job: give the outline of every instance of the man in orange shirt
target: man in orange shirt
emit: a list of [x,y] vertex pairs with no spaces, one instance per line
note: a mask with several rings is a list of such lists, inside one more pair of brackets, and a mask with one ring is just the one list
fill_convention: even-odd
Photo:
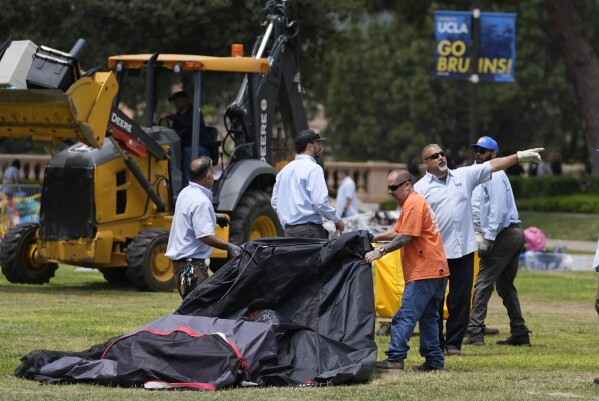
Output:
[[387,179],[389,192],[401,208],[401,213],[394,228],[374,236],[374,241],[390,241],[389,243],[373,250],[365,255],[365,260],[370,263],[388,253],[401,248],[400,254],[405,284],[401,307],[392,319],[391,330],[391,338],[386,354],[388,359],[376,363],[375,367],[379,370],[402,370],[409,348],[408,343],[418,322],[420,330],[420,353],[425,359],[424,364],[413,366],[416,371],[432,371],[444,369],[444,353],[440,345],[438,325],[440,304],[444,297],[449,269],[440,234],[436,216],[424,197],[414,191],[412,175],[405,169],[391,171]]

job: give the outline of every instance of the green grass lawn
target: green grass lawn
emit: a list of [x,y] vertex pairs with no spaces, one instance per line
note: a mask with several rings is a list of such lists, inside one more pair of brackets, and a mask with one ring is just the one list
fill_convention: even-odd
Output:
[[[487,323],[502,330],[499,336],[487,338],[487,347],[464,346],[462,357],[447,358],[445,373],[418,373],[407,371],[379,375],[366,384],[318,388],[231,389],[217,392],[152,392],[141,389],[110,388],[93,385],[59,385],[41,386],[36,382],[14,378],[12,374],[22,356],[35,349],[82,351],[115,335],[127,332],[173,311],[181,303],[177,293],[141,293],[129,287],[115,287],[105,282],[98,272],[75,272],[71,266],[62,266],[49,285],[39,286],[10,284],[1,276],[0,283],[0,400],[55,400],[59,401],[100,400],[134,401],[139,400],[293,400],[503,400],[584,400],[599,399],[599,386],[591,382],[599,373],[599,320],[593,306],[597,277],[595,272],[543,272],[521,271],[517,280],[524,316],[531,330],[532,347],[502,347],[494,344],[495,340],[505,338],[510,330],[507,317],[497,295],[492,296]],[[407,366],[423,362],[418,353],[418,336],[412,338]],[[377,337],[379,359],[383,359],[389,337]]]
[[542,229],[547,238],[569,240],[592,241],[597,241],[599,232],[599,215],[584,214],[551,213],[533,212],[519,212],[523,228],[534,226]]

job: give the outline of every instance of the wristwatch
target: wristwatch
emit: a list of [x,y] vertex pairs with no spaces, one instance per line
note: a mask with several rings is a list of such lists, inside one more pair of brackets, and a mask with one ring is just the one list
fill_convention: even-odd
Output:
[[384,247],[385,246],[381,246],[380,248],[379,246],[379,251],[381,255],[385,255],[387,252]]

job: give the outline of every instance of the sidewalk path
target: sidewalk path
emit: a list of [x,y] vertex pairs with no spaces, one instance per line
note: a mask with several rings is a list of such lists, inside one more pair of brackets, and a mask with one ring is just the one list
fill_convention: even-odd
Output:
[[592,253],[594,254],[597,248],[597,242],[593,241],[576,241],[568,240],[550,239],[546,239],[546,248],[552,248],[556,246],[556,245],[560,245],[566,248],[566,251],[582,251]]

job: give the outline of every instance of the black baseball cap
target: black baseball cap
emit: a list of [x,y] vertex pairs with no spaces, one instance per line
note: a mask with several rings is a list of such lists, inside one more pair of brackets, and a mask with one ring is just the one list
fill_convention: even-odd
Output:
[[307,129],[309,130],[304,130],[299,133],[298,134],[295,139],[296,150],[300,152],[306,149],[307,145],[312,142],[317,141],[324,141],[328,139],[326,137],[322,137],[312,129]]
[[168,100],[169,102],[179,98],[189,98],[189,96],[187,92],[185,91],[178,91],[174,93],[168,98]]

